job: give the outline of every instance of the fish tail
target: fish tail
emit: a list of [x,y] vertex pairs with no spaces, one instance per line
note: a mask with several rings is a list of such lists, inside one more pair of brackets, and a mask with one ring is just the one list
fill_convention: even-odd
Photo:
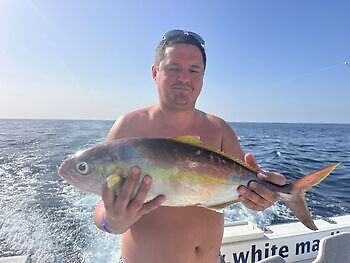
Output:
[[289,194],[285,194],[281,193],[281,198],[291,210],[298,219],[307,227],[312,230],[316,230],[318,229],[315,224],[312,218],[305,198],[305,194],[312,186],[316,185],[326,178],[340,163],[337,163],[316,171],[305,176],[285,186],[289,189]]

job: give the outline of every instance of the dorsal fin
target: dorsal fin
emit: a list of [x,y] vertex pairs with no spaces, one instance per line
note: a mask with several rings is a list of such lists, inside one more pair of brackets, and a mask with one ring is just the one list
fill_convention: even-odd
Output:
[[205,144],[200,140],[200,137],[198,136],[178,136],[180,137],[175,137],[171,138],[171,139],[182,142],[198,146],[199,145]]
[[199,136],[181,136],[179,137],[170,138],[173,139],[173,140],[189,144],[199,147],[215,152],[228,158],[239,164],[255,173],[258,173],[258,171],[249,165],[238,158],[227,153],[223,151],[219,150],[207,145],[203,142],[201,141]]

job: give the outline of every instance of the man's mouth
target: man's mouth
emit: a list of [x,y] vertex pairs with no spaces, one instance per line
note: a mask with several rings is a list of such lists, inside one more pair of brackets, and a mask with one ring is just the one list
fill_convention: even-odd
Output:
[[183,86],[175,85],[177,86],[173,86],[172,89],[182,91],[193,91],[193,87],[189,86]]

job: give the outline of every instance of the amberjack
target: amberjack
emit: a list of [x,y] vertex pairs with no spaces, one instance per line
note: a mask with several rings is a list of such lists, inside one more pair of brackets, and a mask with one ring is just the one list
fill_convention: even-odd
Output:
[[255,181],[276,192],[299,220],[309,229],[317,230],[306,203],[305,194],[311,187],[319,183],[329,175],[340,163],[334,164],[309,174],[290,183],[281,186],[257,178],[258,171],[239,159],[226,153],[212,148],[206,145],[197,137],[185,136],[176,138],[136,138],[120,139],[100,144],[78,152],[63,162],[59,168],[59,173],[66,181],[84,191],[96,194],[101,196],[103,186],[107,181],[108,187],[113,188],[118,196],[130,168],[134,166],[141,167],[141,174],[132,196],[135,196],[144,176],[149,174],[152,178],[152,185],[147,197],[146,202],[161,194],[166,196],[166,201],[161,205],[168,206],[199,206],[211,209],[218,210],[231,204],[239,202],[239,195],[237,188],[241,185],[248,186],[251,181]]

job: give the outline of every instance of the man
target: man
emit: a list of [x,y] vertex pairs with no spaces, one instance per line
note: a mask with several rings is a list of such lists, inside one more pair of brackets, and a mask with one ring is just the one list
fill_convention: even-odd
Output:
[[[128,263],[143,262],[179,262],[183,263],[188,262],[217,262],[223,233],[224,215],[201,207],[168,207],[160,206],[167,196],[159,196],[147,203],[144,202],[152,181],[151,175],[145,177],[135,198],[131,201],[131,194],[135,186],[136,181],[142,171],[138,167],[134,167],[130,170],[119,196],[115,196],[114,191],[105,187],[103,191],[102,200],[95,209],[94,222],[100,229],[117,234],[122,234],[121,253],[124,261]],[[181,30],[172,30],[165,34],[156,51],[155,63],[152,67],[152,76],[158,89],[159,103],[155,105],[126,114],[117,120],[108,134],[107,140],[111,140],[129,137],[175,137],[189,135],[199,137],[205,144],[233,155],[245,161],[254,167],[259,168],[252,155],[245,155],[234,132],[226,122],[216,116],[202,112],[195,108],[195,103],[201,91],[206,63],[206,57],[204,47],[204,41],[198,34]],[[231,191],[239,191],[241,200],[248,208],[261,211],[272,205],[278,198],[277,194],[252,181],[248,188],[242,186]],[[285,178],[281,175],[276,173],[258,174],[263,179],[279,184],[285,184]]]

